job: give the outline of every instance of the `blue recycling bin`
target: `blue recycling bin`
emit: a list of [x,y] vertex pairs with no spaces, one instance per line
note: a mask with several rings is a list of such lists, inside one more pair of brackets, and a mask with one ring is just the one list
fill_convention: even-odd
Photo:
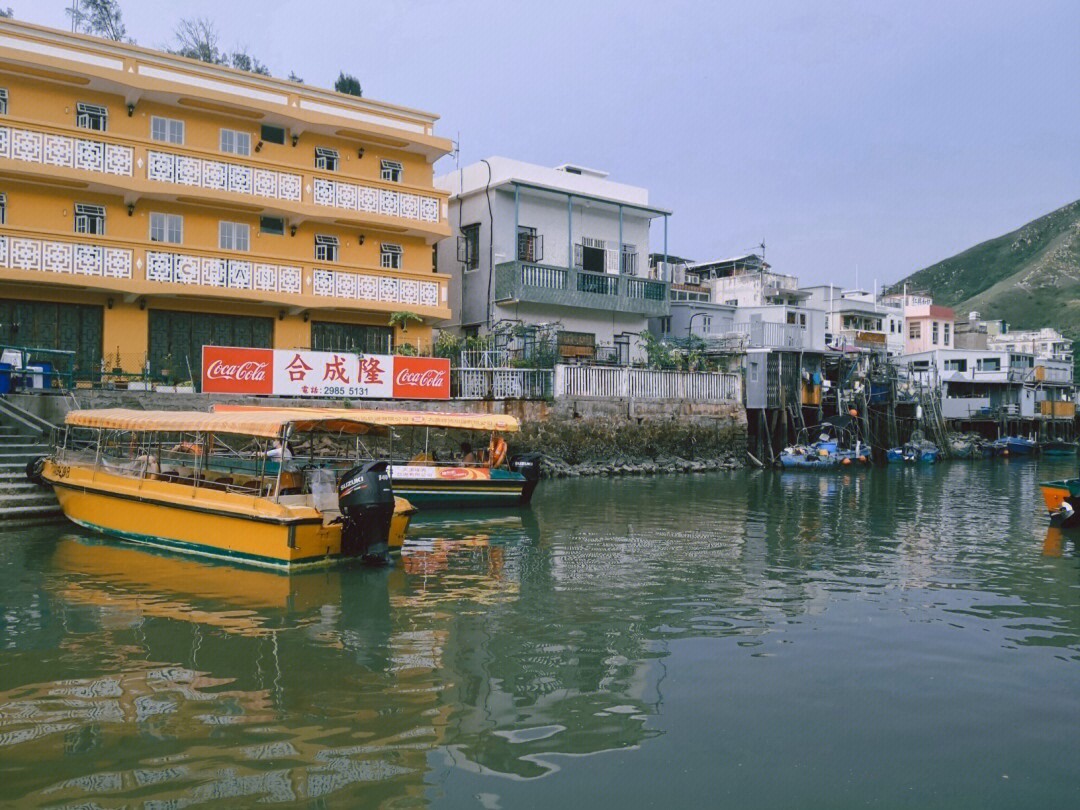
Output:
[[53,381],[54,367],[53,362],[43,361],[34,361],[33,364],[41,369],[42,374],[43,386],[46,389],[50,389],[54,387]]
[[5,395],[11,392],[12,386],[12,374],[13,366],[9,363],[0,363],[0,395]]

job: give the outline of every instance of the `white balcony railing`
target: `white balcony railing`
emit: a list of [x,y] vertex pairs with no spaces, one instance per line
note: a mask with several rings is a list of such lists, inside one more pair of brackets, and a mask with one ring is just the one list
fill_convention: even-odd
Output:
[[131,176],[133,169],[133,151],[131,147],[90,138],[68,136],[57,133],[14,127],[0,126],[0,157],[48,166],[76,169],[120,176]]
[[132,275],[132,250],[123,248],[103,246],[74,241],[43,240],[34,238],[0,235],[0,266],[17,269],[69,275],[123,279],[130,279]]
[[255,168],[246,165],[154,150],[147,152],[147,179],[154,181],[296,202],[302,201],[302,175],[269,169]]
[[736,333],[747,336],[747,346],[751,348],[789,348],[794,349],[803,348],[808,339],[805,330],[797,325],[758,321],[752,321],[748,323],[735,323],[732,330]]

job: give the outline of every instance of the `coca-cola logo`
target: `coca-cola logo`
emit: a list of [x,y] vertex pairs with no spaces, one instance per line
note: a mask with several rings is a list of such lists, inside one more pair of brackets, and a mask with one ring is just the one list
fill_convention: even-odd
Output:
[[206,377],[211,380],[222,379],[242,381],[261,382],[266,379],[269,362],[248,361],[231,365],[220,360],[213,360],[206,369]]
[[397,373],[396,384],[403,386],[407,385],[412,386],[435,388],[442,388],[445,378],[445,370],[438,370],[430,369],[422,371],[411,371],[407,369],[403,369]]

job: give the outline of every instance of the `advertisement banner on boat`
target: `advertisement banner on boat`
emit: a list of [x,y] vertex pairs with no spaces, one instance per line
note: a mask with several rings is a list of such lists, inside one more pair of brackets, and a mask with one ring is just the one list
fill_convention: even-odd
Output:
[[234,393],[299,397],[361,398],[384,399],[450,399],[450,361],[446,359],[296,350],[281,350],[204,346],[203,351],[202,391],[206,393]]

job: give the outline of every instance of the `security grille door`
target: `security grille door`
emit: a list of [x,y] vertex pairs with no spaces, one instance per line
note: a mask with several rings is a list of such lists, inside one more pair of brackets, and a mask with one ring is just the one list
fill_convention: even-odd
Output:
[[30,348],[56,349],[75,352],[73,369],[69,369],[65,361],[57,357],[45,357],[39,358],[52,363],[57,372],[75,371],[78,377],[84,378],[98,372],[103,356],[102,336],[103,328],[103,307],[99,306],[11,300],[0,299],[0,340],[7,345]]

